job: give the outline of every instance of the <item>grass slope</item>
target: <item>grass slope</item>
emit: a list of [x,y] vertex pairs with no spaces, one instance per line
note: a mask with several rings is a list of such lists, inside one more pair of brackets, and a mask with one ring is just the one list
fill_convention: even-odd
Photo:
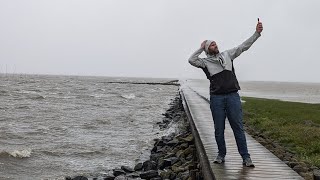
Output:
[[244,97],[242,99],[246,101],[243,105],[244,123],[269,137],[275,141],[279,142],[284,146],[295,153],[300,159],[308,162],[316,166],[320,167],[320,104],[312,104],[292,102],[288,102],[276,100]]

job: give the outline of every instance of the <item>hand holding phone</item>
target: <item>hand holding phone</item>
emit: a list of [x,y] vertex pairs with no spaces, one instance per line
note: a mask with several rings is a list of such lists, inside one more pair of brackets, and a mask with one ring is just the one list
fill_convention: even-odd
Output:
[[258,22],[256,26],[256,32],[261,33],[263,31],[263,27],[261,22],[260,21],[258,17]]

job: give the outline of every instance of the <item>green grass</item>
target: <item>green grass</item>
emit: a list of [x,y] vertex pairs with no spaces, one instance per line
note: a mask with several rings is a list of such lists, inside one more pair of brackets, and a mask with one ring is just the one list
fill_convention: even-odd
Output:
[[299,159],[310,163],[313,165],[320,167],[320,104],[311,104],[291,102],[286,102],[284,101],[255,98],[243,97],[242,99],[246,101],[243,105],[244,121],[247,125],[254,128],[275,141],[279,142],[284,146],[295,153]]

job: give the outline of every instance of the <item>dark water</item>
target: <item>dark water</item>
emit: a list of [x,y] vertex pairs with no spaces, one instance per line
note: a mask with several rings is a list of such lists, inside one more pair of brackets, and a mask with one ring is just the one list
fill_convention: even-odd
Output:
[[49,76],[34,75],[5,77],[1,75],[0,82],[0,179],[62,179],[66,175],[97,173],[102,173],[106,170],[125,165],[133,166],[137,162],[147,158],[147,149],[151,147],[154,138],[167,134],[171,130],[161,131],[155,123],[162,120],[162,114],[169,106],[170,100],[174,98],[178,91],[178,86],[153,85],[141,84],[128,84],[106,83],[110,81],[153,82],[165,82],[170,80],[165,79],[110,78],[104,77]]

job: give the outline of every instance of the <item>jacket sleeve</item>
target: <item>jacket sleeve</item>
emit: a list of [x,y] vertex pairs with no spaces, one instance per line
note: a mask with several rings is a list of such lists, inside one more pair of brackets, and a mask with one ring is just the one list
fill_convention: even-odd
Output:
[[227,51],[227,52],[229,55],[231,59],[232,60],[233,60],[237,57],[243,52],[249,49],[254,42],[261,36],[260,33],[256,32],[250,37],[250,38],[245,41],[240,45],[232,49],[228,50]]
[[204,68],[206,67],[204,62],[202,58],[199,58],[199,56],[203,51],[203,49],[201,48],[199,49],[191,55],[191,56],[188,60],[190,64],[196,67],[200,68]]

